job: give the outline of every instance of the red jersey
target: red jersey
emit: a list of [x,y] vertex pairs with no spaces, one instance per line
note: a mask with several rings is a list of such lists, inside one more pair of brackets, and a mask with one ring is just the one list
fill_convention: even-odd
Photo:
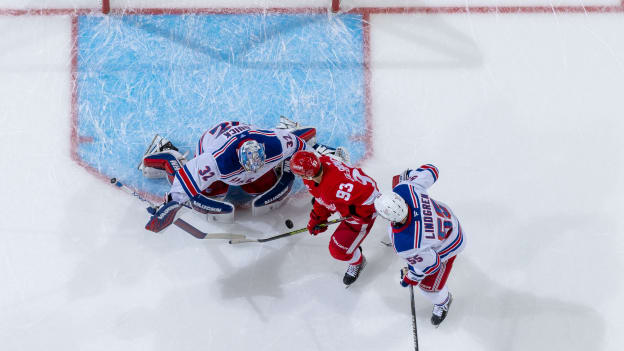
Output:
[[351,167],[331,157],[323,155],[319,157],[323,171],[323,175],[320,183],[318,184],[311,180],[302,180],[315,199],[313,211],[322,218],[326,218],[335,212],[339,212],[342,217],[356,216],[366,221],[370,220],[375,211],[373,203],[379,192],[376,182],[365,174],[361,169]]

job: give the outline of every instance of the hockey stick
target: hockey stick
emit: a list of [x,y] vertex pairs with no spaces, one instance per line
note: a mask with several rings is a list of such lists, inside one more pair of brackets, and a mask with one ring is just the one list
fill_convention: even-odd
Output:
[[415,351],[419,350],[418,342],[417,327],[415,305],[413,288],[413,284],[409,286],[411,300],[411,304],[412,324],[414,341],[415,347]]
[[144,202],[146,202],[152,207],[157,207],[157,205],[152,202],[144,197],[142,195],[131,189],[120,181],[116,180],[118,179],[114,177],[110,179],[110,183],[119,188],[123,191],[135,197]]
[[[137,192],[133,190],[126,185],[124,184],[116,178],[111,178],[110,181],[113,185],[119,188],[123,191],[135,197],[141,201],[148,203],[152,208],[156,208],[160,206],[160,205],[154,203]],[[193,208],[185,202],[181,205],[184,206],[188,208]]]
[[[246,238],[230,240],[229,243],[232,244],[236,244],[250,242],[265,242],[274,240],[290,236],[304,232],[308,230],[306,226],[305,228],[301,228],[296,230],[273,236],[265,238],[257,239],[252,239]],[[340,218],[333,220],[320,224],[318,225],[324,227],[340,222],[348,218]]]
[[178,227],[183,230],[195,237],[199,239],[232,239],[230,240],[239,239],[244,239],[245,235],[241,234],[223,233],[206,233],[201,231],[192,225],[182,219],[178,218],[174,223]]

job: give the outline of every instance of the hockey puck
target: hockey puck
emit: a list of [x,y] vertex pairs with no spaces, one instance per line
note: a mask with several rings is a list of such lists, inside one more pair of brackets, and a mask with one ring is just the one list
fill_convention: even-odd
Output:
[[111,178],[110,181],[112,184],[113,184],[117,182],[117,179],[115,178]]
[[293,228],[294,225],[292,221],[293,220],[287,219],[285,222],[286,227],[290,229]]

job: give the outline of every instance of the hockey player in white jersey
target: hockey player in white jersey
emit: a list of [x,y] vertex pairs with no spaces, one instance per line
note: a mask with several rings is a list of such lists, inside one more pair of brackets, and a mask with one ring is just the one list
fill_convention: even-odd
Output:
[[445,283],[451,271],[456,255],[464,249],[465,237],[459,222],[448,206],[429,197],[427,190],[438,178],[438,170],[434,165],[426,164],[415,170],[409,169],[393,178],[393,192],[384,193],[374,201],[375,209],[380,216],[390,221],[389,236],[396,253],[407,261],[407,267],[401,270],[401,284],[404,288],[410,285],[419,287],[424,296],[433,303],[431,322],[436,327],[445,319],[453,298]]
[[[140,167],[146,177],[155,178],[166,177],[172,184],[163,204],[155,209],[148,209],[152,216],[146,226],[148,230],[159,232],[171,224],[182,205],[188,202],[194,210],[207,215],[209,219],[228,223],[233,221],[236,204],[226,200],[226,195],[231,187],[236,187],[249,201],[254,216],[263,214],[282,205],[290,193],[295,178],[285,161],[297,151],[311,148],[315,141],[316,128],[302,127],[282,116],[277,129],[261,129],[251,125],[233,121],[219,123],[206,131],[198,141],[193,159],[187,160],[168,140],[158,140],[148,149]],[[336,149],[316,146],[331,154]]]

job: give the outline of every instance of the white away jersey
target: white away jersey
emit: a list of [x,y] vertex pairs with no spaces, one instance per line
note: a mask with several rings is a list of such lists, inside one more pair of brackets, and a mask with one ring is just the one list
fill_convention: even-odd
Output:
[[438,179],[438,171],[435,166],[428,164],[408,173],[408,179],[401,182],[394,187],[393,191],[402,197],[408,205],[408,218],[405,224],[390,225],[389,230],[390,238],[397,254],[407,261],[411,280],[420,281],[426,276],[437,272],[442,262],[446,261],[463,250],[465,245],[465,239],[460,224],[448,206],[429,197],[426,190]]
[[[196,148],[195,157],[187,162],[177,173],[171,188],[171,194],[174,201],[183,202],[198,194],[216,181],[221,181],[230,185],[239,186],[253,182],[274,168],[297,151],[306,149],[306,143],[300,138],[286,130],[279,129],[275,130],[260,129],[253,126],[236,122],[223,122],[206,131],[200,139]],[[265,163],[257,172],[246,172],[238,160],[238,149],[242,143],[249,140],[255,140],[259,143],[264,145],[266,158]]]

